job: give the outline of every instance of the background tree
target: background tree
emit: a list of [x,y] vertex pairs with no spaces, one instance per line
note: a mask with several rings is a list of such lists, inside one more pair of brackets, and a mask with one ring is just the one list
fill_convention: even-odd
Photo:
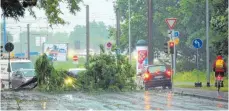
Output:
[[[199,50],[200,54],[199,58],[200,64],[201,69],[205,69],[206,60],[206,56],[205,23],[206,23],[205,18],[206,12],[205,4],[205,0],[168,0],[156,0],[152,2],[153,10],[153,26],[152,30],[153,38],[153,47],[148,50],[154,49],[155,53],[164,53],[163,44],[168,40],[167,33],[168,27],[165,22],[165,19],[168,18],[174,17],[178,19],[175,28],[177,30],[181,33],[180,37],[180,42],[176,48],[178,52],[177,55],[177,59],[179,71],[184,70],[191,70],[196,68],[195,65],[196,50],[192,47],[192,42],[195,38],[199,38],[203,40],[203,47]],[[211,27],[209,36],[210,38],[210,57],[212,62],[216,55],[221,49],[224,54],[227,54],[227,48],[222,48],[228,46],[226,41],[227,27],[227,2],[223,0],[210,0],[210,9],[210,15]],[[147,1],[141,0],[142,1],[131,2],[131,25],[132,49],[135,49],[136,42],[140,39],[144,39],[147,40]],[[120,46],[123,52],[128,49],[128,10],[128,0],[116,0],[116,7],[119,7],[121,15],[121,28],[122,34],[120,39],[121,41]],[[110,36],[115,36],[115,30],[111,30],[110,27]]]
[[228,5],[228,1],[224,0],[211,0],[211,3],[213,7],[211,21],[211,27],[212,27],[214,31],[214,35],[212,47],[214,52],[214,54],[220,54],[224,55],[225,59],[227,57],[228,53],[227,47],[228,47],[227,37],[228,37]]
[[[99,44],[105,44],[109,39],[108,31],[108,27],[102,22],[98,22],[92,21],[94,22],[90,22],[90,48],[94,49],[99,50]],[[76,41],[80,41],[80,48],[82,49],[86,48],[86,26],[76,25],[78,26],[75,26],[74,30],[70,33],[69,38],[70,47],[74,49],[75,49],[75,43]]]

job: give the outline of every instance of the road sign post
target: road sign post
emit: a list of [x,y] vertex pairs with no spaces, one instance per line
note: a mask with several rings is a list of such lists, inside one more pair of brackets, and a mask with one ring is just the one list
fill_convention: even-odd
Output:
[[170,30],[172,30],[174,27],[176,23],[177,19],[175,18],[167,18],[165,21],[167,24]]
[[[170,34],[170,42],[172,40],[174,42],[173,34],[174,36],[173,31],[174,33],[173,28],[175,27],[177,19],[175,18],[168,18],[166,19],[165,20],[165,21],[168,26],[170,30],[171,31],[168,31],[169,36]],[[171,80],[172,83],[172,87],[173,85],[173,76],[176,72],[176,56],[175,58],[176,52],[176,45],[174,45],[173,52],[174,50],[174,54],[171,54],[171,66],[173,67],[171,67],[173,70],[172,79],[171,77],[172,81]],[[176,31],[176,35],[179,36],[179,33],[178,35]]]
[[[199,60],[198,62],[198,54],[199,56],[198,52],[198,48],[199,50],[201,48],[203,44],[202,40],[198,39],[194,39],[193,42],[193,46],[196,50],[196,66],[198,71],[199,67],[199,62],[198,64]],[[197,75],[197,82],[195,83],[195,87],[202,87],[202,84],[199,79],[199,72]]]
[[8,76],[9,80],[8,83],[9,81],[9,86],[8,86],[10,90],[10,78],[11,80],[10,75],[11,71],[10,58],[10,51],[11,53],[14,49],[14,45],[10,42],[9,42],[5,44],[5,50],[9,53],[8,58],[8,66],[7,70],[9,74]]
[[78,56],[76,55],[73,56],[73,62],[74,60],[73,64],[78,64]]

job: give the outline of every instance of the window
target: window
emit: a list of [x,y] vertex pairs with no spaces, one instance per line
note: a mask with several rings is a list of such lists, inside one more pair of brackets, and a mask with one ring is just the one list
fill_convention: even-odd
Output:
[[12,71],[14,71],[20,69],[34,69],[32,62],[12,62],[11,65]]
[[159,71],[164,72],[166,71],[166,67],[164,66],[151,66],[149,67],[148,68],[149,72],[152,73]]
[[22,73],[23,71],[23,76],[27,77],[31,77],[35,76],[35,70],[23,70]]

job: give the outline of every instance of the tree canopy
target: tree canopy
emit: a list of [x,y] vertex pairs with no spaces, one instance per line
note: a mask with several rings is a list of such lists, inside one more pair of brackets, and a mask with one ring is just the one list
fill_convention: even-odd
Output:
[[[62,3],[66,3],[68,6],[69,12],[74,15],[76,14],[76,12],[80,10],[79,3],[83,2],[81,1],[83,0],[37,0],[37,3],[35,7],[39,8],[40,9],[45,11],[45,15],[47,16],[48,22],[51,24],[49,25],[56,24],[64,24],[66,23],[64,19],[59,16],[62,14],[64,13],[61,10],[59,5]],[[19,20],[19,17],[24,17],[25,12],[26,10],[30,12],[30,15],[34,16],[36,19],[36,15],[34,11],[33,12],[33,7],[26,7],[28,8],[23,7],[22,3],[18,2],[22,0],[2,0],[1,1],[1,8],[3,12],[2,16],[14,18],[14,19]],[[33,0],[27,0],[28,1],[35,1]],[[25,0],[23,0],[24,2]]]
[[[206,61],[206,39],[205,35],[206,17],[206,4],[205,0],[153,0],[152,6],[153,8],[153,24],[152,29],[153,41],[153,47],[148,49],[154,49],[154,53],[164,53],[164,43],[169,40],[167,32],[168,28],[165,22],[165,18],[177,18],[177,23],[174,30],[180,31],[180,42],[176,48],[178,52],[177,60],[179,61],[177,65],[180,65],[187,69],[191,69],[195,67],[195,63],[196,51],[192,46],[192,42],[195,38],[199,38],[203,40],[203,48],[199,49],[200,55],[200,65],[204,70]],[[210,44],[210,55],[214,60],[215,55],[221,52],[223,55],[227,55],[227,50],[226,46],[228,46],[226,41],[228,32],[227,28],[228,17],[227,19],[228,13],[227,9],[228,5],[227,0],[209,0],[210,30],[209,34]],[[138,40],[142,39],[147,40],[147,6],[147,1],[143,0],[139,0],[135,2],[131,2],[130,9],[131,7],[131,25],[132,49],[135,49],[135,46]],[[129,29],[128,24],[129,20],[128,15],[128,0],[116,0],[116,7],[120,8],[121,20],[121,30],[120,47],[122,51],[128,50],[128,31]],[[115,37],[115,30],[111,27],[109,31],[111,37]]]

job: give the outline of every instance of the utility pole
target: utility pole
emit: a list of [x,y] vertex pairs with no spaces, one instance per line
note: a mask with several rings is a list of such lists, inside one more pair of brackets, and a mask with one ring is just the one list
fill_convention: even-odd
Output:
[[209,11],[208,0],[206,0],[206,54],[207,52],[206,57],[207,55],[206,60],[207,74],[207,87],[210,87],[210,78],[209,63],[209,59],[210,61],[209,56]]
[[22,50],[22,46],[23,44],[21,36],[21,26],[19,26],[20,30],[19,36],[20,40],[20,44],[21,42],[20,47],[21,55],[23,53]]
[[[117,22],[116,24],[117,24],[116,38],[116,46],[119,47],[120,43],[119,41],[120,37],[120,12],[118,7],[116,10],[116,14],[117,20],[116,18]],[[117,52],[118,54],[118,49]]]
[[89,35],[90,37],[89,32],[89,5],[86,5],[86,53],[87,55],[86,56],[87,64],[89,64],[89,47],[90,49],[89,42],[90,44],[89,39]]
[[[227,67],[228,65],[227,72],[229,72],[229,54],[228,56],[228,63]],[[229,44],[229,32],[228,34],[228,46]],[[229,0],[228,1],[228,7],[229,5]],[[229,47],[228,49],[228,54],[229,52]],[[228,23],[229,25],[229,20]]]
[[129,3],[128,7],[129,5],[129,64],[131,64],[132,57],[131,56],[131,51],[132,53],[131,46],[131,24],[130,26],[131,19],[131,15],[130,12],[131,12],[130,8],[131,10],[130,5],[130,0],[128,0],[128,5]]
[[[3,39],[3,47],[5,47],[5,43],[6,44],[8,40],[7,41],[6,30],[6,22],[5,15],[3,15],[3,32],[4,30],[3,34],[4,32]],[[4,50],[5,52],[5,49]]]
[[27,53],[28,55],[27,56],[30,61],[30,26],[31,25],[27,24],[27,46],[28,48]]
[[152,18],[152,0],[147,0],[148,2],[147,1],[148,5],[148,62],[149,64],[153,64],[154,59],[153,56],[153,51],[154,53],[153,48],[152,33],[152,21],[153,23]]

